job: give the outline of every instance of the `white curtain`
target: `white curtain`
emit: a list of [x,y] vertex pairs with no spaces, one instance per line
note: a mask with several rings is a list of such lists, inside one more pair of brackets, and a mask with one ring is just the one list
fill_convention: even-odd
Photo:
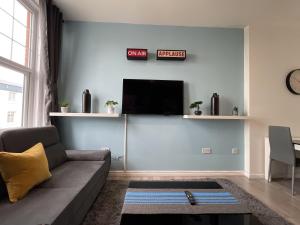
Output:
[[30,91],[32,103],[32,112],[29,116],[29,126],[34,126],[32,127],[50,125],[50,121],[47,114],[46,109],[45,103],[46,87],[46,78],[49,73],[49,61],[48,50],[47,27],[47,11],[46,0],[39,0],[39,10],[37,30],[37,45],[36,64],[35,73],[33,76],[31,89]]

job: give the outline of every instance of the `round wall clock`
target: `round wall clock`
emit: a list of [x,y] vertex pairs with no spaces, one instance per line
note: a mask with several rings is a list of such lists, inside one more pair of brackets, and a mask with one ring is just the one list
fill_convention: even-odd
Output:
[[287,75],[286,80],[286,84],[289,91],[294,94],[299,95],[300,95],[300,69],[297,69],[292,71]]

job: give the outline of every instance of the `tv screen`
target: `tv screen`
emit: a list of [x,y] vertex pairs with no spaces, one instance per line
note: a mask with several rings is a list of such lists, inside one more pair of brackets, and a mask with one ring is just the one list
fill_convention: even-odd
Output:
[[123,88],[122,111],[123,114],[151,114],[174,115],[183,115],[183,81],[167,80],[152,80],[130,79],[123,79]]

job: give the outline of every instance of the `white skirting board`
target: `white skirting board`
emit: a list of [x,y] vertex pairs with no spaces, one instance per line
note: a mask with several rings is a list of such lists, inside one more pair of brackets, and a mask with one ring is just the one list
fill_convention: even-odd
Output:
[[249,172],[244,171],[244,174],[247,178],[252,179],[263,179],[264,178],[264,174],[262,173],[252,174],[254,173],[250,174]]
[[128,171],[117,170],[115,171],[110,171],[109,176],[109,177],[113,178],[117,177],[128,178],[137,178],[158,177],[166,177],[174,179],[178,178],[179,179],[184,179],[185,176],[189,178],[214,177],[220,177],[220,178],[228,176],[243,176],[245,175],[244,171]]

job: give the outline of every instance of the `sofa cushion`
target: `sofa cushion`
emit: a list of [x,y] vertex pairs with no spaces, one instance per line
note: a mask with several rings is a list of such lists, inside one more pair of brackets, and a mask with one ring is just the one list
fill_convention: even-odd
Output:
[[110,164],[109,161],[89,161],[85,162],[81,161],[69,161],[71,162],[66,162],[52,171],[52,179],[47,181],[30,192],[22,201],[12,204],[7,201],[2,199],[0,202],[0,217],[1,225],[21,225],[44,224],[59,225],[66,224],[79,225],[102,187],[106,179]]
[[[7,191],[6,186],[3,180],[1,174],[0,177],[0,199],[7,196]],[[3,151],[3,147],[2,142],[0,137],[0,151]]]
[[106,160],[111,157],[111,154],[109,150],[66,150],[67,158],[67,160],[73,161],[71,160],[88,161],[98,161],[98,160],[102,161]]
[[65,209],[79,192],[81,190],[78,188],[66,188],[44,189],[39,189],[35,188],[24,199],[12,205],[9,201],[3,199],[0,203],[0,217],[1,225],[14,225],[53,224],[55,220]]
[[59,137],[57,129],[53,126],[47,126],[49,127],[29,128],[25,128],[4,130],[1,134],[1,138],[3,145],[5,151],[12,152],[23,152],[24,150],[29,148],[35,144],[41,142],[45,148],[45,150],[49,164],[50,170],[60,165],[66,161],[67,157],[65,152],[65,148],[59,141]]
[[103,161],[67,161],[67,162],[51,171],[52,175],[52,178],[48,180],[39,186],[39,188],[62,188],[83,187],[99,169],[100,168],[101,168],[104,163]]
[[63,145],[60,143],[56,143],[56,144],[49,146],[46,147],[45,150],[49,165],[49,169],[51,170],[61,165],[67,160],[67,156],[66,154],[64,145]]
[[3,151],[4,149],[4,148],[1,138],[0,139],[0,151]]
[[8,196],[8,195],[5,183],[3,180],[2,176],[0,174],[0,199],[1,199]]
[[47,147],[55,144],[59,142],[59,138],[57,130],[54,126],[51,126],[47,127],[31,128],[27,128],[11,129],[5,130],[1,133],[1,137],[4,147],[5,151],[12,152],[23,152],[25,148],[26,149],[27,149],[40,142],[42,143],[44,147]]

